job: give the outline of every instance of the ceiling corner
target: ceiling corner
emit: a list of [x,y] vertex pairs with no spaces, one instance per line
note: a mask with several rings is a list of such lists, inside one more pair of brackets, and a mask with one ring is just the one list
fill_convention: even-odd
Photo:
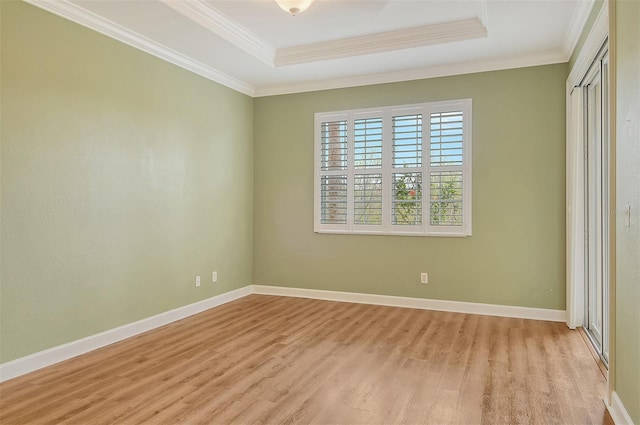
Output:
[[233,20],[229,18],[205,1],[201,0],[180,1],[170,0],[158,0],[168,7],[172,9],[239,48],[270,66],[274,66],[274,61],[276,54],[275,48],[255,34]]
[[568,61],[574,50],[579,39],[590,14],[595,4],[595,0],[583,0],[578,3],[572,17],[563,41],[563,50]]
[[489,28],[489,20],[488,13],[487,0],[478,0],[476,3],[476,13],[477,17],[485,28],[488,30]]
[[485,72],[554,64],[566,62],[563,51],[558,50],[550,51],[516,57],[488,60],[483,60],[442,65],[384,73],[361,75],[350,77],[277,85],[256,87],[255,97],[261,97],[345,88],[426,79]]
[[95,31],[142,51],[232,89],[252,97],[255,96],[256,90],[254,86],[202,63],[133,31],[83,8],[67,0],[24,0],[25,2]]

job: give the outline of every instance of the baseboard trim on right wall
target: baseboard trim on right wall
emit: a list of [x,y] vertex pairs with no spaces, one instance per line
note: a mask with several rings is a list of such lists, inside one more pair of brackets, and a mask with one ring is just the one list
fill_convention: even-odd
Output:
[[566,310],[558,310],[490,304],[430,299],[358,293],[297,288],[274,286],[252,285],[252,293],[256,294],[295,297],[334,301],[379,305],[463,313],[539,320],[559,322],[566,322]]
[[635,425],[631,418],[624,405],[616,392],[614,391],[611,397],[611,403],[606,405],[608,411],[613,420],[616,425]]

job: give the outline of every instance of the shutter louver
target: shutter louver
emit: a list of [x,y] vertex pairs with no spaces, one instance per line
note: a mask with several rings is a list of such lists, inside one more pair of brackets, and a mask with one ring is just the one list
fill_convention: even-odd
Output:
[[462,194],[463,188],[462,171],[454,171],[450,172],[431,172],[430,191],[431,195],[430,206],[430,223],[433,225],[448,226],[462,226],[463,222],[463,201]]
[[416,115],[410,115],[393,117],[393,168],[406,167],[422,167],[422,115]]
[[325,171],[342,170],[346,170],[347,166],[347,121],[335,121],[333,122],[326,122],[322,123],[321,145],[321,170]]
[[[342,171],[347,169],[348,162],[348,147],[347,143],[348,139],[348,125],[346,120],[323,122],[321,132],[321,170],[330,172],[334,171]],[[343,174],[332,174],[321,177],[321,222],[324,224],[347,224],[347,175]]]
[[464,118],[462,110],[446,112],[432,113],[430,123],[430,164],[432,168],[430,175],[430,224],[436,226],[463,226],[463,162]]
[[472,99],[454,100],[319,113],[315,113],[314,157],[314,231],[320,233],[347,234],[384,234],[388,235],[462,237],[471,236],[472,224]]
[[463,156],[463,113],[460,111],[455,112],[435,113],[431,114],[430,163],[432,167],[454,165],[462,166]]
[[371,118],[369,119],[359,119],[354,121],[354,169],[382,168],[382,118]]
[[393,212],[392,217],[393,219],[392,224],[397,225],[418,225],[422,224],[422,173],[399,173],[393,174],[393,187],[394,193],[392,209]]
[[347,175],[332,175],[330,176],[322,176],[321,181],[321,222],[324,224],[347,224]]
[[354,176],[354,223],[364,225],[378,225],[382,224],[382,174],[358,174]]

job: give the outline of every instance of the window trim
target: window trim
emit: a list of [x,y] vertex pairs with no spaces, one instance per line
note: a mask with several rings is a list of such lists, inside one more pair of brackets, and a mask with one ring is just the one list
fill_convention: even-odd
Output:
[[[463,237],[472,236],[472,98],[405,105],[315,113],[314,118],[314,233],[337,234],[424,236]],[[392,182],[390,177],[401,168],[394,168],[392,162],[392,120],[394,116],[417,114],[422,114],[422,166],[407,168],[406,172],[418,171],[422,173],[422,225],[391,225]],[[443,226],[431,224],[430,213],[431,171],[451,171],[452,167],[462,171],[462,203],[463,207],[462,226]],[[463,143],[462,166],[442,166],[432,167],[430,161],[430,133],[432,113],[463,111]],[[354,223],[354,193],[353,186],[355,174],[382,173],[382,225],[363,225]],[[354,124],[355,120],[364,118],[383,118],[382,168],[354,169]],[[338,171],[321,171],[321,132],[322,122],[347,120],[347,169]],[[321,224],[321,177],[330,174],[347,175],[347,224]]]

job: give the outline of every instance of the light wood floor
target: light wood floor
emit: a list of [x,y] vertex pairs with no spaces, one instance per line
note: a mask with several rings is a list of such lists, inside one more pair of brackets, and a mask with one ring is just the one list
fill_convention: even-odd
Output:
[[602,402],[606,381],[580,334],[558,323],[268,296],[253,295],[88,354],[0,384],[0,421],[3,425],[53,423],[96,424],[253,423],[286,424],[612,424]]

